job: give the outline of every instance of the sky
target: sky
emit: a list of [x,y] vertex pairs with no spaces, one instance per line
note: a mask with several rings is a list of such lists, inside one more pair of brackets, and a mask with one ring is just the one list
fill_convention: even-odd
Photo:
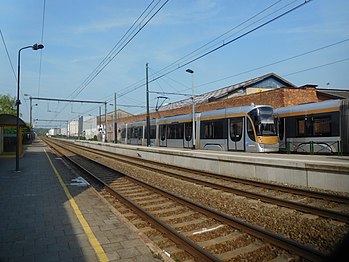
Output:
[[[147,62],[148,66],[150,108],[156,107],[157,96],[166,96],[169,103],[185,99],[192,91],[192,82],[197,95],[238,83],[273,72],[296,85],[315,84],[322,88],[343,89],[349,90],[349,1],[343,0],[282,0],[247,0],[243,1],[223,0],[117,0],[73,0],[2,0],[0,4],[0,27],[1,31],[0,56],[0,94],[17,97],[17,62],[19,49],[38,43],[45,45],[43,50],[26,49],[21,51],[20,76],[20,110],[23,120],[29,123],[29,96],[47,98],[108,102],[108,112],[114,109],[114,94],[116,94],[118,108],[134,114],[144,113],[146,104],[145,79]],[[37,119],[35,127],[60,127],[62,122],[48,122],[44,120],[73,120],[82,115],[99,115],[99,104],[52,102],[33,99],[33,119]],[[296,7],[300,7],[278,18],[282,14]],[[195,72],[191,75],[185,71],[189,68]]]

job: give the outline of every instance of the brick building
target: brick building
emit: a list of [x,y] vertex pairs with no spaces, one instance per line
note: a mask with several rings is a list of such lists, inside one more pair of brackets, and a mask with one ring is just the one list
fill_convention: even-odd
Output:
[[[349,90],[338,90],[335,92],[329,89],[317,89],[315,85],[306,85],[299,87],[291,83],[274,73],[270,73],[259,77],[203,94],[195,96],[195,113],[223,108],[249,105],[253,103],[256,105],[270,105],[274,108],[289,106],[306,103],[317,102],[333,99],[349,98]],[[150,112],[151,119],[184,114],[191,114],[192,110],[192,99],[190,98],[161,107],[158,111]],[[125,123],[146,120],[146,114],[142,114],[118,119],[118,123]]]

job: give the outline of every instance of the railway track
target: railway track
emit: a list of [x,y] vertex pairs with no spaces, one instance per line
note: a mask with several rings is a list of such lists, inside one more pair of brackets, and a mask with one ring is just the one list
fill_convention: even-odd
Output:
[[[211,261],[230,260],[240,252],[246,256],[256,256],[263,254],[270,259],[280,256],[286,256],[296,259],[300,257],[312,261],[318,261],[324,259],[324,254],[310,247],[268,231],[260,227],[249,224],[225,214],[183,198],[137,179],[117,173],[113,170],[90,159],[82,158],[65,146],[64,151],[69,153],[63,153],[61,148],[57,150],[64,154],[73,163],[85,172],[111,195],[116,197],[130,208],[177,244],[198,261]],[[50,142],[44,141],[57,149],[58,144],[54,145]],[[291,254],[286,254],[282,249],[288,250]],[[270,244],[279,248],[272,248]],[[186,256],[181,256],[181,261]]]
[[[226,177],[210,173],[192,170],[146,160],[139,158],[133,158],[84,147],[75,145],[87,152],[96,153],[101,156],[147,170],[155,171],[164,175],[219,190],[226,192],[269,203],[324,217],[340,221],[345,223],[349,223],[349,198],[341,195],[336,195],[289,187],[262,182],[240,179],[242,178]],[[320,207],[325,205],[327,208]]]

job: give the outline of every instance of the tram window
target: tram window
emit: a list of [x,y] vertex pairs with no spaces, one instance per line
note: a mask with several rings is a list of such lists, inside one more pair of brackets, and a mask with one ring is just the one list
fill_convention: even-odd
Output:
[[330,136],[331,134],[331,118],[329,117],[325,117],[327,118],[315,118],[314,121],[314,136]]
[[160,139],[163,141],[166,139],[166,125],[160,125],[159,132]]
[[202,131],[203,129],[201,136],[204,139],[223,139],[227,137],[226,132],[223,131],[226,129],[226,119],[219,119],[221,120],[207,121],[203,121],[202,124]]
[[155,139],[156,137],[156,126],[151,126],[150,129],[150,137],[151,139]]
[[297,125],[298,137],[308,137],[313,136],[313,121],[311,117],[304,117],[306,118],[298,119],[297,120]]
[[185,129],[185,137],[186,141],[190,141],[192,137],[192,123],[185,123],[184,127]]
[[[150,139],[155,139],[156,137],[156,126],[150,126]],[[147,127],[145,127],[145,138],[147,138]]]
[[130,133],[129,132],[130,136],[127,137],[130,138],[142,138],[142,127],[133,127],[128,130]]
[[243,125],[243,119],[242,117],[240,118],[231,118],[230,121],[230,137],[232,141],[236,142],[240,141],[242,137]]
[[137,138],[141,139],[143,136],[143,132],[142,134],[143,128],[144,127],[138,127],[137,130]]
[[298,136],[305,136],[305,121],[303,118],[302,120],[298,120],[297,122],[298,130]]
[[131,128],[131,137],[129,138],[136,138],[136,133],[137,131],[135,127]]
[[123,128],[121,130],[121,138],[126,138],[126,130],[127,129]]
[[253,141],[255,141],[255,137],[253,127],[250,119],[247,119],[247,129],[248,137]]
[[[284,138],[284,126],[285,118],[281,118],[280,120],[279,118],[278,125],[279,139],[282,141]],[[276,120],[277,122],[277,119]]]
[[168,131],[167,136],[168,139],[183,139],[184,137],[184,124],[180,123],[181,124],[172,124],[168,126],[167,131]]
[[177,124],[177,137],[175,138],[180,139],[184,139],[184,123],[180,123],[182,124]]

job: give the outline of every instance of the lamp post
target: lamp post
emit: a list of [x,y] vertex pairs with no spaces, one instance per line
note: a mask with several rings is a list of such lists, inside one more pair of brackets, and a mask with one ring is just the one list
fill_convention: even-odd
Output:
[[19,129],[19,107],[21,103],[20,100],[20,56],[21,51],[25,49],[32,48],[33,50],[37,50],[42,49],[45,47],[41,44],[35,44],[31,46],[22,47],[24,48],[19,49],[18,54],[18,65],[17,84],[17,98],[16,102],[17,110],[16,129],[17,142],[16,145],[16,172],[19,172],[19,146],[20,142]]
[[195,133],[195,101],[194,84],[194,71],[190,69],[187,69],[186,72],[191,74],[192,76],[192,131],[193,145],[193,149],[195,149],[196,142]]

